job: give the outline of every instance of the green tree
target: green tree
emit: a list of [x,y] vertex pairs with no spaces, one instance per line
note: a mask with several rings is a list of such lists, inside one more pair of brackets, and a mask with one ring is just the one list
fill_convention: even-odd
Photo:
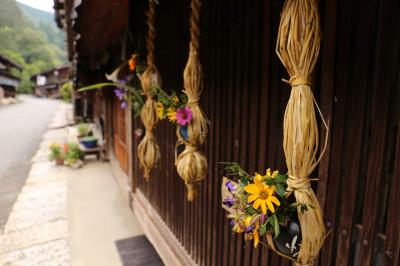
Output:
[[[16,69],[12,70],[13,74],[21,79],[20,86],[17,92],[24,93],[31,93],[34,84],[31,80],[31,76],[60,65],[66,62],[66,56],[61,31],[56,28],[52,14],[38,10],[16,3],[15,0],[0,0],[0,53],[12,59],[23,67],[22,72]],[[24,12],[19,8],[22,7]]]
[[12,28],[18,28],[26,26],[26,20],[21,10],[19,9],[17,4],[15,0],[1,0],[0,3],[0,26],[8,26]]

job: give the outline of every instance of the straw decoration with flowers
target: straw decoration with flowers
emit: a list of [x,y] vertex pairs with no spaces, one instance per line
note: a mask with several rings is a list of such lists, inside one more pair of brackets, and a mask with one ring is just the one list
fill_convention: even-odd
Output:
[[155,10],[156,4],[155,0],[149,0],[149,8],[147,14],[147,19],[148,33],[146,42],[147,54],[147,66],[140,78],[144,95],[147,97],[141,111],[141,120],[146,130],[145,136],[138,146],[138,156],[141,166],[144,170],[144,176],[147,180],[150,177],[151,171],[158,161],[160,157],[159,147],[155,138],[153,131],[158,121],[157,112],[157,106],[154,97],[157,92],[157,87],[161,86],[161,80],[160,75],[154,63],[154,46],[155,30],[154,26],[155,20]]
[[[223,183],[222,190],[223,206],[229,213],[228,217],[233,231],[237,233],[244,233],[246,240],[254,240],[254,245],[265,244],[265,239],[271,249],[280,255],[293,261],[298,265],[312,265],[322,246],[326,236],[325,227],[319,204],[310,184],[309,176],[318,164],[325,149],[317,156],[319,146],[318,127],[314,107],[314,103],[328,132],[328,127],[314,99],[310,86],[311,75],[319,54],[320,39],[319,18],[315,0],[286,0],[281,17],[276,52],[290,75],[291,95],[284,115],[284,135],[283,146],[288,170],[288,174],[280,174],[276,171],[267,170],[265,175],[257,173],[250,175],[236,163],[224,163],[227,176]],[[329,134],[327,132],[325,141],[326,146]]]
[[[182,118],[181,121],[184,122],[190,118],[190,123],[178,125],[177,133],[178,139],[178,144],[182,142],[185,146],[184,151],[177,156],[176,163],[177,172],[184,181],[188,191],[187,197],[188,201],[192,201],[197,196],[196,184],[205,178],[207,170],[207,161],[204,155],[198,150],[198,146],[204,144],[207,133],[207,120],[199,105],[200,96],[203,84],[203,73],[199,57],[199,39],[200,31],[199,26],[200,22],[201,0],[191,0],[191,7],[190,30],[191,38],[189,48],[189,56],[187,64],[184,71],[184,92],[188,97],[186,106],[177,116]],[[181,135],[182,127],[187,127],[187,139]]]
[[[302,242],[296,261],[296,265],[309,265],[313,263],[323,244],[326,232],[324,223],[319,204],[310,184],[309,176],[315,168],[324,152],[317,158],[317,154],[319,146],[319,134],[314,105],[315,101],[311,88],[311,75],[319,55],[321,37],[319,23],[319,17],[316,0],[286,0],[281,16],[276,49],[278,56],[285,67],[290,77],[289,83],[292,87],[284,118],[284,137],[283,146],[288,169],[287,192],[293,192],[299,206],[313,206],[305,212],[298,208],[298,216],[302,233]],[[328,131],[328,127],[320,112],[323,123]],[[269,238],[269,244],[274,247],[273,242]]]

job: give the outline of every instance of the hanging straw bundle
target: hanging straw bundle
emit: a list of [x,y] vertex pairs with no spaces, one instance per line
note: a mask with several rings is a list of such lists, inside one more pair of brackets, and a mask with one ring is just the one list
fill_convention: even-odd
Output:
[[199,106],[199,102],[202,86],[203,73],[198,53],[199,49],[199,37],[200,33],[199,26],[201,4],[200,0],[191,0],[191,6],[192,12],[190,22],[190,29],[191,37],[189,57],[184,73],[184,92],[188,98],[188,105],[191,109],[193,118],[188,127],[188,140],[184,140],[181,135],[179,125],[177,130],[178,140],[178,144],[182,143],[185,144],[185,149],[177,158],[176,163],[177,171],[186,184],[188,191],[187,197],[188,201],[192,201],[197,195],[195,183],[199,182],[204,179],[207,171],[207,161],[204,155],[197,150],[197,146],[202,145],[205,141],[207,133],[207,119]]
[[144,72],[140,77],[140,79],[144,93],[146,97],[146,101],[141,111],[141,120],[146,130],[145,136],[138,147],[138,157],[141,165],[144,170],[144,177],[148,180],[152,169],[158,161],[160,157],[159,147],[153,133],[153,130],[158,122],[158,118],[156,114],[156,102],[153,98],[156,93],[156,88],[160,86],[161,80],[160,75],[154,63],[154,46],[155,30],[154,26],[155,18],[155,7],[156,3],[155,0],[149,0],[149,9],[147,13],[148,36],[146,41],[147,55],[147,67]]
[[[310,79],[319,54],[321,36],[320,31],[317,5],[315,0],[286,0],[282,11],[276,50],[279,57],[290,76],[291,94],[285,113],[284,122],[284,141],[283,145],[289,177],[288,182],[288,193],[294,192],[297,203],[299,203],[298,214],[302,232],[302,244],[296,261],[296,265],[312,265],[322,246],[325,238],[325,227],[319,204],[310,184],[309,176],[317,165],[325,149],[321,153],[320,157],[316,158],[319,145],[318,128],[314,107],[315,101],[310,87],[311,85]],[[306,211],[301,212],[301,205],[308,207]],[[320,112],[324,124],[327,130],[328,128]],[[269,237],[269,243],[273,248],[273,243]]]

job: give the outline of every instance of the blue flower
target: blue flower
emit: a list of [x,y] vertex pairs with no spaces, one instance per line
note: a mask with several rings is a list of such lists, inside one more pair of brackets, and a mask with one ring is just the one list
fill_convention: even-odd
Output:
[[115,89],[114,92],[118,99],[121,100],[124,98],[124,94],[125,94],[123,90],[121,89]]
[[224,185],[226,185],[230,193],[231,191],[231,193],[237,188],[231,183],[233,182],[229,181]]
[[249,225],[251,226],[246,227],[246,232],[248,233],[253,231],[254,229],[254,225]]
[[232,207],[235,202],[236,201],[232,198],[226,198],[223,202],[224,205],[230,208],[231,207]]
[[126,85],[126,81],[124,79],[120,79],[119,78],[118,83],[123,86]]
[[121,107],[122,109],[126,109],[127,105],[127,104],[124,100],[121,104]]

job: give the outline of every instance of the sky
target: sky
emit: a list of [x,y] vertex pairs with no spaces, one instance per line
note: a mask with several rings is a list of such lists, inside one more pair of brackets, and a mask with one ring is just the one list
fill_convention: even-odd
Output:
[[53,0],[17,0],[17,2],[19,2],[37,9],[39,9],[50,12],[54,12],[53,7],[54,3]]

